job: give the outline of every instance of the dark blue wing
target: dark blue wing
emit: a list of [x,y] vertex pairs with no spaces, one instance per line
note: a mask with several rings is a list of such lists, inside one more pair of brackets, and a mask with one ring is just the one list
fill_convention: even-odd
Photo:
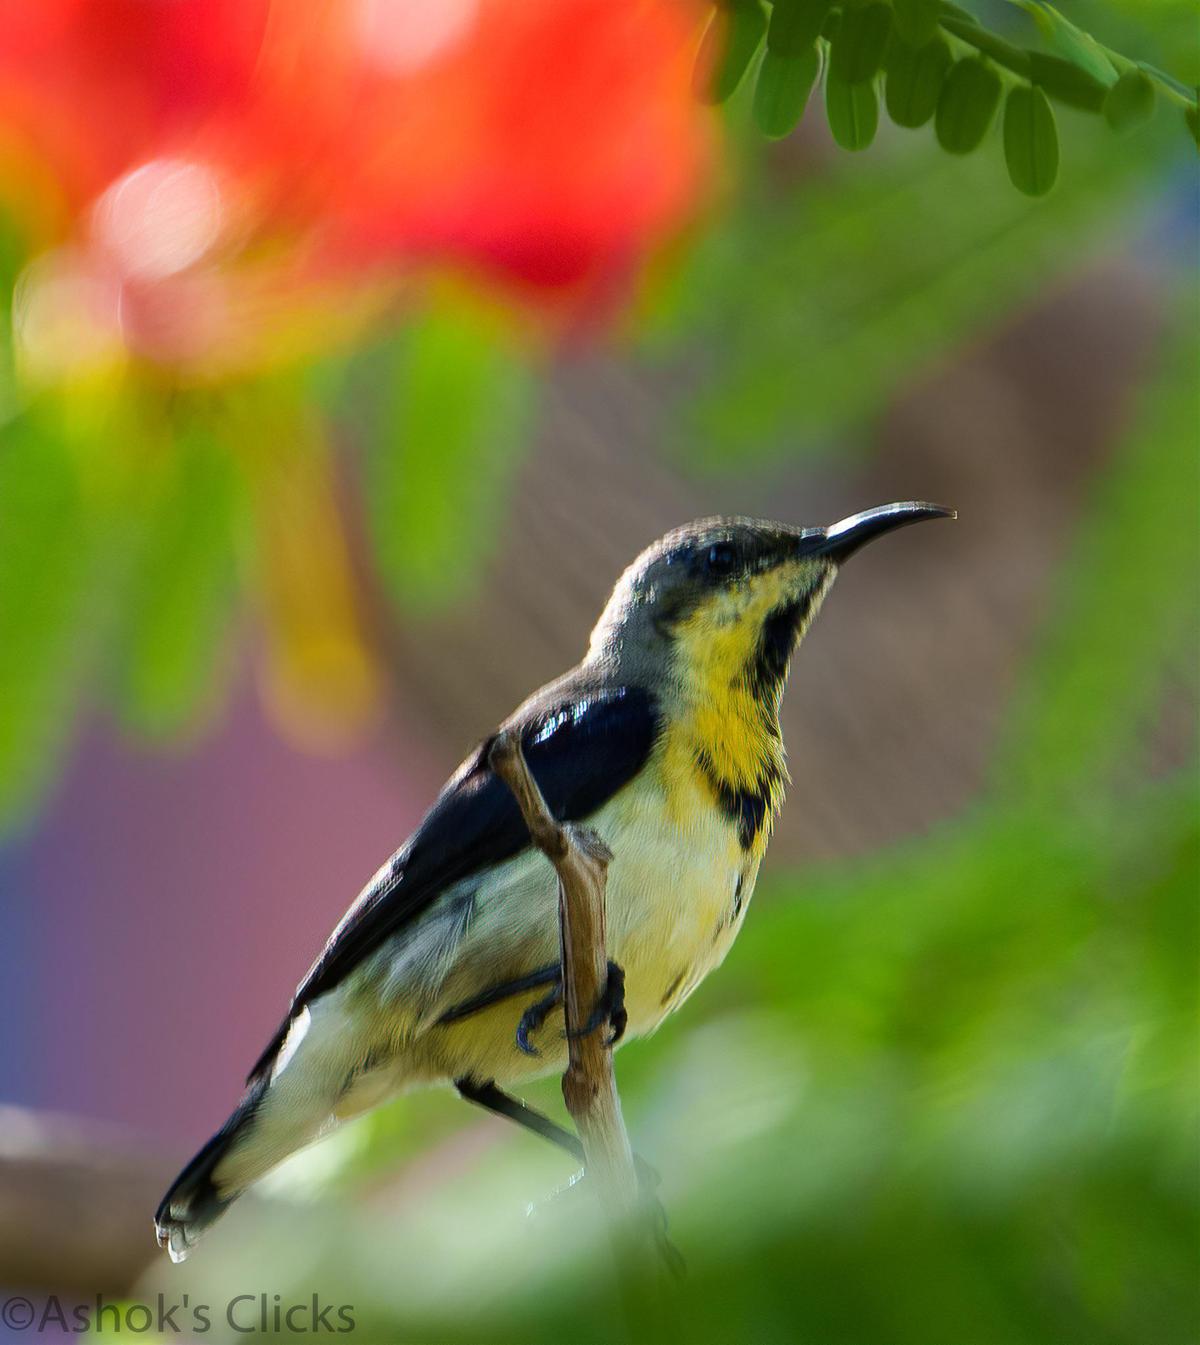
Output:
[[[510,790],[486,766],[491,739],[486,740],[446,786],[418,828],[343,917],[323,951],[298,988],[288,1016],[250,1074],[252,1080],[269,1066],[286,1036],[292,1017],[308,1002],[333,988],[351,971],[434,900],[448,886],[514,856],[529,844],[528,832]],[[658,710],[652,695],[641,688],[625,687],[585,692],[550,704],[521,727],[525,759],[554,816],[563,821],[579,821],[592,814],[638,773],[649,755],[658,732]]]

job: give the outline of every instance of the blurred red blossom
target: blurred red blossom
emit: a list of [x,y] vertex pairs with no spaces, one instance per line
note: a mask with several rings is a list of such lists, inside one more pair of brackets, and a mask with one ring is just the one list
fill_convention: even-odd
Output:
[[[445,263],[499,282],[520,302],[577,321],[614,304],[645,252],[681,225],[699,198],[710,153],[709,129],[690,92],[697,14],[687,0],[275,0],[40,0],[5,10],[0,68],[0,188],[37,244],[57,246],[25,273],[14,309],[20,345],[36,371],[133,353],[216,376],[280,356],[319,332],[326,341],[419,266]],[[361,290],[355,302],[330,304],[331,291]]]

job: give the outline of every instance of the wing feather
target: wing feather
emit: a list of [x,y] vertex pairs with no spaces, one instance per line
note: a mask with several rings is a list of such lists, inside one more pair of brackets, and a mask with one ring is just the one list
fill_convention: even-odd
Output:
[[[332,989],[379,947],[423,911],[447,886],[514,856],[529,844],[529,835],[511,792],[487,767],[490,737],[468,758],[449,781],[411,838],[381,869],[344,916],[295,993],[288,1015],[248,1076],[252,1082],[269,1069],[296,1014],[309,1002]],[[593,813],[636,775],[649,756],[659,729],[657,705],[648,690],[619,686],[552,698],[524,717],[520,732],[527,763],[553,814],[562,821],[579,821]]]

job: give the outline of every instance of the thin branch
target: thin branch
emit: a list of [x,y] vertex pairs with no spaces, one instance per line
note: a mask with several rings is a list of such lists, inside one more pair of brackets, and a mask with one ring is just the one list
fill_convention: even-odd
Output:
[[525,761],[518,735],[506,731],[496,738],[489,755],[489,765],[513,792],[533,841],[555,867],[558,876],[560,940],[569,1061],[562,1083],[564,1100],[578,1130],[584,1148],[586,1169],[595,1181],[600,1199],[611,1221],[631,1224],[639,1209],[639,1187],[630,1144],[621,1113],[610,1048],[603,1028],[584,1036],[574,1035],[589,1019],[607,986],[608,964],[605,943],[605,898],[607,870],[612,854],[598,835],[588,828],[561,824],[553,817]]

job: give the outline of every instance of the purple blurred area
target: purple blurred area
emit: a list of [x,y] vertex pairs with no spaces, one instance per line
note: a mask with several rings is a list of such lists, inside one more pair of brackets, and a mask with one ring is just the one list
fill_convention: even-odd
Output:
[[238,1094],[239,1082],[281,1016],[296,982],[354,893],[410,830],[437,788],[439,771],[416,731],[408,736],[403,770],[392,769],[379,751],[334,760],[298,753],[269,728],[247,687],[215,734],[189,755],[153,754],[123,744],[98,724],[85,735],[55,799],[34,831],[8,848],[0,864],[6,932],[0,956],[3,1012],[10,1027],[0,1045],[4,1100],[121,1122],[178,1150],[202,1139],[219,1123]]

